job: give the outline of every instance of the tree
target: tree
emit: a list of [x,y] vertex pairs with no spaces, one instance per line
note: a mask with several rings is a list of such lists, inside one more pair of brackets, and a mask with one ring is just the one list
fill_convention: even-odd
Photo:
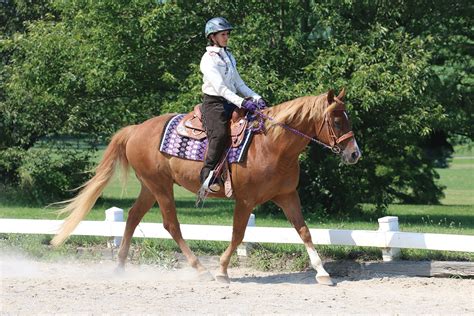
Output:
[[[465,0],[454,4],[426,0],[386,2],[344,1],[230,1],[118,1],[106,0],[97,2],[43,2],[39,7],[50,13],[32,14],[24,29],[15,24],[15,32],[7,32],[1,49],[10,56],[3,60],[0,107],[1,111],[0,171],[5,179],[18,179],[24,163],[12,161],[31,152],[43,138],[69,137],[86,140],[91,146],[106,139],[122,126],[139,122],[164,112],[184,112],[200,101],[201,76],[198,65],[206,42],[202,33],[206,20],[217,15],[227,16],[236,27],[232,34],[230,45],[239,62],[239,71],[247,83],[274,104],[306,94],[320,94],[331,88],[347,87],[347,105],[364,158],[353,168],[340,168],[335,157],[313,146],[300,158],[303,164],[300,192],[307,211],[313,211],[315,202],[329,212],[348,211],[362,202],[373,203],[379,211],[392,201],[437,203],[442,193],[436,182],[434,159],[425,148],[436,134],[451,142],[455,135],[473,136],[471,39],[469,20],[472,5]],[[10,8],[21,2],[9,2]]]

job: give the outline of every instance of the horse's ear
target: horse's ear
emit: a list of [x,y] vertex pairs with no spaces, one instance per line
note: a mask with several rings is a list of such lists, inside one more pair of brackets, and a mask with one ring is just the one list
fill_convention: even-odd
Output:
[[327,94],[327,99],[329,104],[332,104],[334,101],[334,90],[330,89]]
[[343,101],[343,100],[345,96],[345,88],[342,88],[342,89],[337,97],[339,100]]

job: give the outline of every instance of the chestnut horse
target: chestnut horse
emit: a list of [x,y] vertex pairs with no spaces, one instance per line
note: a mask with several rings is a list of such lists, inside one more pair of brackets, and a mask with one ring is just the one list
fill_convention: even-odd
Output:
[[[303,241],[310,258],[311,264],[317,272],[316,279],[319,284],[333,284],[313,244],[310,232],[303,218],[297,188],[299,177],[299,157],[309,142],[308,136],[313,137],[340,154],[343,162],[349,164],[355,164],[361,155],[352,131],[343,101],[344,90],[336,97],[331,90],[318,96],[305,96],[262,110],[263,116],[267,117],[265,134],[255,134],[248,150],[246,162],[231,164],[232,184],[235,203],[232,238],[230,244],[220,258],[220,267],[214,279],[224,282],[229,282],[228,267],[231,256],[243,239],[248,219],[253,209],[258,205],[270,200],[278,205],[295,228]],[[163,217],[163,225],[178,245],[190,264],[201,276],[210,275],[182,237],[176,211],[172,185],[177,184],[192,192],[198,192],[200,187],[199,174],[203,163],[183,159],[164,154],[158,151],[164,127],[173,114],[166,114],[148,120],[141,124],[126,127],[115,134],[107,148],[94,176],[82,186],[80,193],[67,204],[60,212],[70,213],[51,243],[56,246],[62,244],[80,222],[89,212],[112,176],[118,162],[126,171],[129,165],[133,168],[141,184],[141,190],[137,199],[129,211],[124,233],[118,256],[119,268],[124,268],[134,230],[145,214],[157,201]],[[222,190],[208,196],[219,198],[225,197]]]

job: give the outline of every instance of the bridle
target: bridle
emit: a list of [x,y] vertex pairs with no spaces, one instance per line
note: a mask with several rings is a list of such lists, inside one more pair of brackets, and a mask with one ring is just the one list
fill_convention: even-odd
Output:
[[324,126],[328,126],[327,127],[329,142],[326,146],[330,148],[333,152],[339,154],[342,150],[339,144],[352,137],[354,137],[354,134],[352,130],[346,133],[339,137],[337,136],[333,126],[330,122],[330,116],[329,114],[335,111],[342,111],[347,118],[346,110],[343,103],[339,101],[337,104],[332,104],[328,106],[328,108],[333,107],[341,106],[340,108],[336,108],[326,112],[323,119],[321,124],[317,130],[316,137],[318,137],[322,134]]
[[[327,126],[330,141],[329,145],[319,140],[293,128],[285,124],[280,122],[276,122],[275,119],[255,109],[254,113],[272,122],[273,126],[274,125],[280,126],[296,134],[320,145],[331,150],[334,154],[340,154],[342,150],[339,144],[348,139],[355,136],[352,130],[346,133],[339,137],[337,137],[333,127],[330,122],[329,114],[334,110],[325,112],[323,120],[321,124],[317,130],[316,137],[319,137],[323,131],[323,127]],[[343,108],[339,110],[343,110],[345,114],[345,109]],[[339,103],[343,105],[342,101]],[[334,103],[329,106],[330,108]]]

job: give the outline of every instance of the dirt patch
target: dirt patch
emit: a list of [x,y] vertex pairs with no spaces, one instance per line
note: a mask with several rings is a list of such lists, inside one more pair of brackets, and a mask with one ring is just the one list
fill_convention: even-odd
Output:
[[[167,270],[151,265],[129,265],[125,273],[120,275],[114,274],[115,263],[111,261],[93,262],[40,262],[23,257],[2,255],[0,259],[1,265],[1,312],[9,314],[74,313],[100,314],[104,313],[139,314],[249,314],[253,313],[304,314],[330,313],[385,314],[474,314],[474,280],[450,278],[393,277],[378,275],[354,275],[335,278],[337,285],[332,288],[315,284],[314,271],[291,273],[268,273],[255,271],[247,268],[233,268],[229,270],[232,284],[222,284],[215,281],[199,281],[193,269],[185,268]],[[206,262],[214,270],[214,262]]]

